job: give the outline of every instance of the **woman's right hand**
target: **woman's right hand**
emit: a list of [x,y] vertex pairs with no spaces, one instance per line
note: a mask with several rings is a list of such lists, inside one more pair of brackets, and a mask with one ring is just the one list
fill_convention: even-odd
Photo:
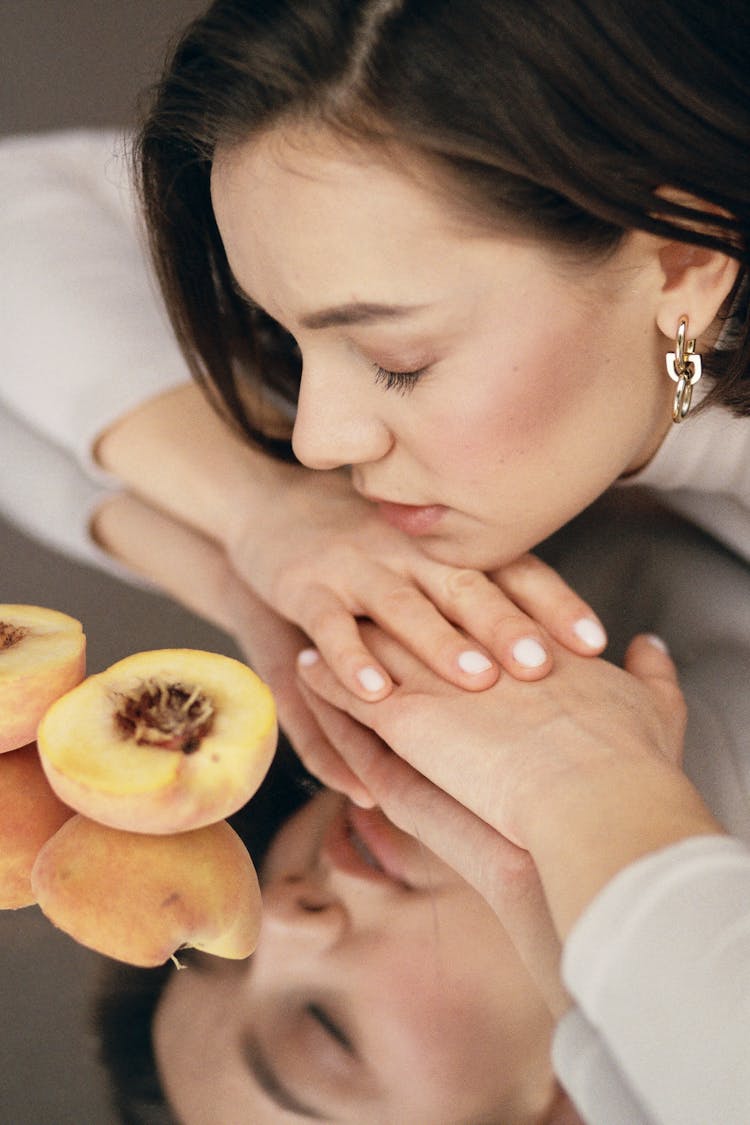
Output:
[[238,515],[229,533],[228,554],[235,570],[267,604],[306,633],[343,686],[363,699],[381,699],[392,689],[391,677],[363,638],[359,619],[373,620],[441,678],[467,690],[484,690],[496,682],[500,667],[518,680],[542,679],[552,668],[550,636],[581,655],[596,655],[603,649],[607,637],[591,610],[550,567],[530,554],[488,576],[475,570],[450,566],[430,559],[417,542],[383,522],[374,506],[355,494],[346,473],[318,472],[279,466],[279,474],[286,473],[275,504],[265,511],[261,528],[254,516]]

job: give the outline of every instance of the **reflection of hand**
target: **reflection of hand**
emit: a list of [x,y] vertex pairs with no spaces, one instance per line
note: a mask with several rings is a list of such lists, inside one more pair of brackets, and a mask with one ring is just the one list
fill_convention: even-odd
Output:
[[412,835],[458,873],[486,899],[510,937],[553,1014],[560,1017],[570,1003],[559,977],[560,947],[536,869],[528,852],[510,843],[478,817],[396,755],[375,734],[303,687],[303,693],[331,743],[345,748],[348,766],[361,778],[375,803],[380,806],[391,822]]
[[[558,930],[563,935],[590,899],[621,867],[660,847],[693,834],[720,831],[692,786],[676,767],[684,732],[685,708],[670,658],[646,638],[638,638],[629,648],[625,672],[601,660],[582,659],[557,648],[553,673],[539,683],[525,684],[505,677],[482,694],[467,695],[436,677],[389,638],[371,627],[366,638],[399,684],[389,698],[366,704],[342,690],[322,661],[299,665],[303,681],[324,699],[375,731],[403,760],[505,837],[530,851],[538,867]],[[344,745],[341,752],[377,801],[384,797],[362,761],[355,763]]]

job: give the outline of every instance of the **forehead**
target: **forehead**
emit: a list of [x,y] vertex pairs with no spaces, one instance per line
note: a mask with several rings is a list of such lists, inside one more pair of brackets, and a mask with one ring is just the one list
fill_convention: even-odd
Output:
[[424,221],[465,236],[473,226],[457,205],[451,208],[447,175],[436,162],[403,145],[359,141],[341,135],[328,127],[298,124],[279,127],[234,145],[217,149],[212,174],[212,196],[220,211],[227,191],[238,191],[247,196],[254,189],[258,201],[264,191],[281,192],[276,197],[276,204],[282,206],[287,200],[306,198],[308,215],[317,203],[324,203],[334,198],[356,200],[357,206],[384,212],[395,204],[420,213]]
[[352,142],[322,128],[279,129],[217,152],[212,175],[212,201],[231,268],[243,288],[273,316],[283,320],[281,311],[361,299],[408,303],[418,298],[423,304],[444,299],[447,290],[480,284],[485,264],[496,274],[498,249],[505,255],[517,240],[496,231],[480,230],[461,207],[450,204],[447,186],[434,165],[412,151]]

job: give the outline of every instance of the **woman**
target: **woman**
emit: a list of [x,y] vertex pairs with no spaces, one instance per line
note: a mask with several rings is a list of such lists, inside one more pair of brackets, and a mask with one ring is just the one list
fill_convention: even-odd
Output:
[[[351,549],[325,555],[310,579],[304,547],[308,528],[279,503],[268,516],[274,556],[248,534],[228,537],[238,567],[275,591],[325,659],[302,661],[304,682],[337,710],[310,703],[329,734],[343,709],[384,740],[357,754],[357,739],[335,738],[353,773],[396,823],[415,824],[430,846],[445,838],[442,793],[533,856],[558,937],[575,950],[581,921],[610,912],[607,935],[620,902],[651,897],[650,932],[677,949],[668,921],[682,890],[711,887],[725,906],[748,889],[748,853],[725,838],[698,795],[668,760],[680,723],[674,686],[654,646],[632,650],[627,667],[649,684],[555,650],[556,669],[532,687],[505,677],[471,697],[445,678],[458,650],[412,589],[383,585],[371,559],[390,555],[372,541],[395,525],[435,564],[494,574],[563,524],[619,478],[661,472],[667,487],[700,481],[704,470],[691,462],[689,416],[702,366],[711,380],[704,424],[723,433],[721,474],[730,505],[713,504],[713,529],[748,544],[734,514],[747,495],[744,422],[728,425],[717,404],[747,412],[748,341],[747,12],[738,5],[504,4],[282,4],[271,9],[220,2],[188,32],[166,73],[140,141],[144,197],[158,269],[175,327],[193,367],[237,418],[245,417],[243,386],[263,386],[294,405],[293,450],[306,468],[327,474]],[[672,1064],[665,1011],[650,1009],[655,1059],[632,1047],[632,1012],[618,1000],[648,944],[649,925],[632,926],[624,985],[609,965],[596,963],[605,998],[582,969],[566,974],[597,1042],[658,1121],[706,1112],[694,1082],[694,1049],[685,1050],[684,1097],[661,1096],[653,1072]],[[502,641],[497,600],[483,582],[460,577],[448,616],[494,655],[548,672],[552,647],[513,622]],[[721,949],[721,935],[746,931],[746,910],[734,906],[702,927],[703,951]],[[717,1040],[734,1059],[747,1031],[746,1005]],[[357,615],[385,619],[386,634],[356,631]],[[251,416],[246,432],[266,431],[269,449],[278,450],[279,434]],[[730,1087],[743,1102],[720,1115],[747,1113],[747,1091],[739,1077]],[[733,970],[744,976],[749,954],[740,940],[732,955]],[[432,577],[412,582],[445,612]],[[288,535],[296,535],[297,569],[286,564]],[[442,680],[417,660],[431,650]]]
[[[730,490],[725,506],[712,494],[709,523],[740,546],[747,541],[734,511],[748,493],[742,452],[747,430],[710,403],[745,411],[747,362],[747,99],[743,97],[746,12],[732,5],[589,6],[364,4],[276,5],[272,11],[230,3],[215,5],[178,47],[151,109],[139,146],[146,211],[163,290],[189,363],[237,419],[276,453],[286,449],[277,429],[252,414],[247,388],[270,409],[286,401],[295,409],[292,447],[312,476],[255,457],[252,483],[230,489],[249,515],[221,511],[206,519],[170,496],[171,510],[216,535],[256,591],[311,637],[344,684],[362,699],[380,699],[390,688],[388,673],[364,648],[354,618],[371,615],[450,681],[484,689],[497,677],[490,654],[516,675],[537,679],[551,667],[549,644],[499,593],[503,588],[576,651],[600,651],[603,638],[578,603],[570,604],[547,575],[515,561],[618,479],[643,472],[658,485]],[[140,419],[103,437],[102,462],[122,471]],[[712,380],[708,407],[695,426],[675,427]],[[708,480],[703,460],[716,457],[719,432],[724,460]],[[469,648],[446,618],[480,643]],[[689,77],[674,43],[692,56]]]

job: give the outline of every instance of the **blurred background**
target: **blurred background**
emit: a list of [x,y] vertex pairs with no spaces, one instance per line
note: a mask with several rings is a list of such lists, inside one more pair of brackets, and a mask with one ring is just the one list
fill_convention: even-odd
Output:
[[[157,77],[167,46],[184,24],[208,4],[192,0],[4,0],[0,4],[0,136],[80,126],[123,126],[134,120],[139,92]],[[96,1060],[88,1008],[100,960],[53,929],[34,907],[0,914],[0,1121],[4,1125],[114,1125],[115,1119],[108,1107],[104,1079]],[[227,638],[167,600],[129,586],[91,568],[56,555],[24,536],[0,517],[0,602],[37,604],[59,609],[81,620],[89,638],[89,671],[97,671],[129,653],[157,647],[189,646],[234,652]],[[0,456],[1,472],[11,475],[14,471]]]

